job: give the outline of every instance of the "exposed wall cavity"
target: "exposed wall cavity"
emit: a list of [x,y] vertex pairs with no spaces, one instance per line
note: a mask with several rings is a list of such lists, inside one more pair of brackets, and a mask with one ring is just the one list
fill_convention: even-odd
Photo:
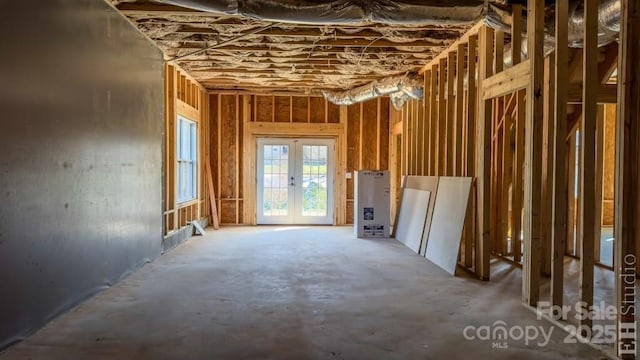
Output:
[[120,15],[103,1],[68,0],[25,1],[3,1],[0,7],[0,39],[3,49],[0,59],[0,107],[2,111],[2,129],[0,133],[0,296],[0,349],[20,340],[62,312],[116,281],[159,255],[162,238],[162,197],[161,182],[163,103],[162,54]]

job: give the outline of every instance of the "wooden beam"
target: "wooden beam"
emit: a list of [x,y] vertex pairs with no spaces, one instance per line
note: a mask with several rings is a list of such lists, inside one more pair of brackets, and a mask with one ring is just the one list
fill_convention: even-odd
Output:
[[523,211],[524,164],[525,150],[525,122],[526,106],[525,102],[526,94],[525,90],[521,90],[516,93],[516,114],[514,122],[515,130],[515,151],[513,171],[512,208],[512,227],[513,257],[515,262],[520,262],[522,254],[522,244],[521,235],[523,227],[522,219]]
[[438,93],[438,130],[438,176],[446,176],[446,108],[445,90],[446,80],[447,58],[441,58],[439,66]]
[[447,68],[447,95],[446,104],[447,108],[446,117],[446,156],[446,167],[445,174],[448,176],[455,176],[454,170],[455,166],[455,154],[454,150],[455,134],[455,104],[454,91],[455,79],[454,75],[456,66],[456,51],[452,51],[448,53]]
[[605,112],[604,105],[597,105],[596,126],[596,147],[595,170],[594,179],[595,191],[594,195],[595,199],[594,210],[594,218],[595,220],[593,224],[594,232],[594,261],[596,264],[601,262],[601,246],[602,224],[603,185],[604,153],[604,134]]
[[524,61],[511,67],[484,80],[483,83],[482,93],[483,99],[490,99],[506,95],[527,87],[530,79],[530,69],[529,60]]
[[512,4],[512,19],[511,34],[512,56],[512,64],[515,65],[519,64],[521,61],[522,37],[522,4]]
[[554,104],[555,98],[555,56],[552,52],[545,60],[544,66],[545,70],[544,77],[544,91],[543,95],[544,101],[543,111],[544,115],[543,127],[542,162],[541,227],[541,257],[542,261],[541,268],[541,273],[546,276],[551,276],[552,250],[552,211],[553,165],[553,145],[555,108]]
[[[490,201],[491,171],[490,163],[491,155],[491,134],[492,104],[491,100],[479,100],[478,115],[476,126],[476,141],[478,152],[476,156],[477,202],[477,214],[476,249],[478,253],[476,267],[476,272],[481,279],[488,281],[490,277],[490,262],[491,244],[489,231],[491,206]],[[487,27],[482,27],[479,33],[478,88],[483,88],[484,80],[492,75],[493,54],[493,30]]]
[[[615,104],[617,101],[617,84],[602,84],[598,86],[597,93],[597,103],[602,104]],[[567,102],[570,104],[582,104],[583,89],[582,84],[571,84],[568,88],[568,93]]]
[[425,152],[424,166],[426,175],[431,177],[432,173],[432,164],[433,148],[431,140],[431,136],[433,129],[432,124],[431,107],[435,105],[431,103],[431,68],[424,73],[424,85],[423,110],[425,126],[425,136],[424,140]]
[[637,37],[640,32],[640,2],[633,0],[621,0],[622,16],[618,65],[618,87],[620,96],[617,105],[616,133],[615,198],[615,252],[614,256],[615,282],[615,298],[617,310],[617,355],[624,359],[633,359],[637,356],[636,299],[634,288],[636,260],[636,246],[638,246],[638,227],[640,223],[640,189],[638,164],[640,163],[640,70],[640,46]]
[[598,75],[600,83],[606,83],[611,77],[613,73],[616,69],[618,64],[617,61],[618,57],[619,47],[617,42],[613,42],[606,46],[604,50],[604,60],[598,64]]
[[[587,306],[591,306],[593,302],[594,272],[594,250],[595,240],[593,230],[595,220],[595,169],[596,147],[595,139],[597,120],[597,97],[599,82],[597,77],[598,57],[597,39],[598,23],[598,0],[585,0],[584,11],[583,82],[583,113],[581,122],[580,143],[581,147],[580,162],[580,234],[581,238],[580,245],[580,300]],[[590,336],[592,323],[592,319],[586,318],[580,321],[584,336]]]
[[437,176],[439,173],[438,166],[439,168],[438,155],[438,134],[439,130],[438,119],[438,103],[437,99],[438,81],[438,64],[433,64],[431,71],[431,79],[430,102],[430,112],[431,130],[430,135],[431,157],[430,164],[431,172],[430,176]]
[[525,304],[536,307],[539,300],[541,255],[540,222],[541,201],[539,192],[541,187],[541,171],[543,108],[543,92],[544,52],[543,46],[544,36],[544,0],[528,0],[528,6],[527,29],[530,83],[527,89],[526,105],[527,109],[525,125],[525,159],[524,182],[524,240],[525,244],[523,270],[523,283],[522,299]]
[[[555,22],[555,30],[556,46],[554,80],[555,93],[553,125],[553,169],[552,210],[552,253],[550,298],[552,306],[560,309],[563,305],[564,271],[564,257],[566,250],[567,230],[567,168],[568,162],[566,154],[567,147],[566,143],[567,123],[568,53],[568,24],[566,20],[568,16],[568,2],[561,1],[556,3]],[[559,314],[555,313],[550,315],[556,318]]]
[[[476,116],[476,104],[477,94],[475,82],[476,80],[476,64],[477,42],[477,35],[468,36],[467,73],[468,84],[466,117],[467,117],[465,136],[466,141],[465,146],[466,160],[464,176],[475,177],[475,135],[476,124],[475,120]],[[470,269],[473,265],[474,242],[476,233],[475,230],[475,215],[476,211],[475,202],[475,183],[471,193],[470,205],[466,214],[465,227],[465,266]]]
[[[512,183],[512,176],[513,154],[511,145],[512,141],[511,131],[512,125],[512,118],[511,111],[506,110],[503,115],[502,134],[502,165],[501,163],[503,177],[501,190],[499,188],[500,194],[501,227],[500,231],[501,237],[500,242],[502,247],[501,252],[506,255],[508,252],[507,240],[509,231],[510,207],[510,192],[509,190]],[[515,94],[511,96],[510,104],[516,104]]]
[[455,114],[454,126],[455,130],[454,139],[455,144],[454,149],[454,176],[463,176],[463,170],[464,166],[462,156],[463,158],[463,128],[465,120],[464,118],[465,112],[463,107],[464,95],[464,84],[465,62],[466,44],[462,43],[458,45],[456,59],[457,63],[456,70],[456,83]]

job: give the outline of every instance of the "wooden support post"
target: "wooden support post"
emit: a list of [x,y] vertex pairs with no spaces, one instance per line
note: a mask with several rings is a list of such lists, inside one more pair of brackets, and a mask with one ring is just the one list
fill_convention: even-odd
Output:
[[618,94],[616,128],[615,201],[615,245],[614,262],[616,291],[617,321],[617,355],[624,359],[634,359],[637,354],[636,302],[634,287],[635,279],[636,247],[638,243],[638,227],[640,223],[640,173],[638,165],[640,161],[640,70],[638,66],[640,60],[640,46],[637,37],[640,32],[640,3],[635,0],[622,0],[622,17],[618,66]]
[[[507,239],[509,231],[509,189],[512,183],[512,173],[513,155],[511,146],[512,140],[511,134],[512,116],[510,111],[506,111],[503,117],[502,133],[503,141],[502,155],[503,153],[502,162],[503,173],[502,188],[500,189],[501,203],[500,209],[502,213],[500,218],[501,220],[501,252],[505,255],[509,253]],[[512,98],[511,102],[515,103],[515,100]]]
[[455,128],[455,109],[454,86],[454,76],[456,65],[456,53],[452,51],[448,53],[447,68],[447,90],[446,103],[447,107],[446,120],[446,140],[446,166],[445,175],[454,176],[455,160],[454,144]]
[[463,138],[464,114],[463,102],[464,100],[464,66],[465,60],[466,44],[462,43],[458,44],[456,60],[457,61],[456,72],[456,81],[455,114],[454,126],[455,130],[454,139],[454,176],[463,176],[462,150]]
[[522,299],[525,304],[536,307],[539,300],[540,285],[539,287],[541,261],[540,255],[540,219],[541,201],[539,192],[541,187],[541,171],[543,108],[543,92],[544,51],[543,47],[544,33],[544,0],[528,0],[527,30],[529,63],[530,63],[530,83],[527,89],[526,105],[527,109],[525,125],[525,159],[524,182],[524,240],[525,244],[523,270],[523,283]]
[[577,204],[576,191],[577,187],[576,176],[577,169],[576,160],[578,156],[577,143],[577,136],[575,130],[570,134],[567,146],[568,165],[567,174],[568,187],[567,194],[568,208],[566,253],[570,255],[575,255],[576,252],[575,247],[575,242],[577,237],[576,214]]
[[[477,92],[475,83],[476,79],[476,57],[477,35],[473,35],[468,38],[467,71],[467,77],[468,81],[467,86],[467,115],[466,142],[466,155],[465,176],[475,177],[475,137],[474,137],[476,126],[475,117],[476,119]],[[475,235],[475,218],[476,210],[475,201],[475,185],[471,193],[470,205],[466,216],[465,227],[465,266],[469,268],[473,267],[473,259],[472,259]]]
[[544,113],[542,159],[543,163],[542,170],[542,189],[541,233],[541,256],[542,260],[541,273],[546,276],[551,276],[551,265],[552,209],[553,163],[552,159],[553,155],[554,114],[555,88],[555,57],[553,53],[545,58],[544,89],[544,102],[543,111]]
[[[235,224],[240,224],[240,167],[239,163],[240,155],[240,124],[243,123],[240,117],[240,104],[241,106],[240,97],[242,95],[235,95],[235,113],[236,117],[235,126],[235,161],[238,162],[235,166],[235,178],[236,180],[234,184],[235,210]],[[291,104],[291,98],[290,101]]]
[[[491,242],[489,230],[491,206],[490,202],[491,172],[490,162],[491,156],[491,132],[492,110],[492,100],[486,100],[480,99],[478,107],[478,116],[476,126],[476,142],[478,151],[476,157],[477,210],[476,251],[477,255],[476,266],[476,272],[482,280],[490,280],[490,264]],[[482,81],[492,75],[493,53],[493,30],[484,26],[479,30],[478,89],[482,88]]]
[[438,78],[438,65],[434,64],[431,71],[430,107],[430,123],[431,125],[430,140],[431,153],[430,166],[431,171],[429,175],[434,176],[438,175],[438,125],[438,104],[437,100]]
[[[222,96],[219,94],[215,94],[217,107],[217,112],[216,116],[217,120],[217,128],[216,132],[217,136],[217,144],[218,148],[217,155],[217,186],[214,188],[217,188],[220,196],[217,197],[217,209],[219,209],[221,214],[223,212],[221,196],[222,190],[221,183],[222,185],[222,153],[221,149],[222,139],[222,102],[221,104]],[[276,103],[275,102],[272,96],[272,103]],[[220,217],[220,221],[222,221],[222,217]]]
[[423,175],[431,175],[430,161],[431,157],[431,113],[429,100],[431,100],[431,70],[427,70],[424,74],[424,95],[422,98],[422,120],[424,123],[424,137],[422,147],[424,150],[424,158],[422,162]]
[[514,262],[521,262],[522,252],[523,214],[524,180],[525,135],[526,103],[525,105],[526,91],[521,89],[516,95],[516,110],[517,114],[515,120],[515,153],[513,173],[512,210],[512,229],[513,251]]
[[[376,159],[376,170],[381,170],[381,162],[382,158],[381,145],[381,138],[384,134],[381,134],[381,103],[382,99],[377,97],[376,102]],[[308,109],[310,109],[310,105],[307,106]],[[310,102],[306,103],[310,104]]]
[[418,124],[419,131],[418,133],[417,150],[419,155],[418,158],[418,163],[417,165],[419,170],[418,174],[424,177],[425,173],[425,151],[426,135],[425,137],[426,129],[426,125],[424,117],[424,98],[415,101],[415,110],[416,120]]
[[469,36],[468,43],[467,85],[468,91],[467,109],[466,150],[466,171],[465,175],[471,177],[475,176],[475,163],[476,159],[475,152],[476,148],[475,147],[476,115],[477,100],[476,75],[477,35]]
[[447,58],[443,58],[439,60],[438,100],[438,143],[438,176],[446,176],[446,122],[447,118],[446,113],[446,104],[445,91],[446,77],[445,77],[447,66]]
[[594,262],[598,264],[601,260],[601,245],[602,223],[603,186],[604,150],[604,132],[605,112],[604,105],[599,104],[597,107],[596,132],[596,148],[595,171],[595,199],[594,216],[595,220],[594,224]]
[[[594,247],[595,241],[593,231],[593,225],[596,221],[594,207],[595,209],[595,145],[597,98],[599,83],[597,76],[598,60],[597,36],[598,26],[598,0],[585,0],[584,11],[584,38],[583,61],[583,111],[581,123],[580,143],[582,150],[580,156],[580,217],[580,300],[585,305],[590,307],[593,303],[594,269]],[[585,331],[586,327],[591,328],[593,319],[585,318],[579,322],[583,329],[583,335],[588,336],[591,331]]]
[[[563,301],[564,257],[566,248],[567,224],[567,162],[566,149],[568,78],[568,25],[567,21],[568,15],[568,1],[561,1],[556,3],[555,28],[556,46],[554,80],[555,93],[553,125],[553,181],[552,206],[552,261],[551,272],[550,299],[553,306],[562,307]],[[554,317],[559,314],[550,314]]]
[[[504,178],[503,158],[504,140],[502,131],[505,101],[503,97],[499,97],[494,100],[494,105],[493,114],[494,118],[493,131],[493,150],[492,154],[493,158],[493,165],[492,208],[491,213],[493,217],[492,225],[490,233],[494,244],[492,251],[506,256],[506,249],[507,245],[506,232],[503,232],[502,221],[503,214],[502,209],[503,204],[502,199],[502,194]],[[504,68],[504,32],[501,30],[496,30],[494,36],[495,36],[494,55],[494,74],[498,74],[502,72]]]
[[[521,242],[520,237],[522,226],[522,189],[523,179],[522,175],[524,156],[524,122],[524,90],[516,92],[516,115],[513,120],[515,133],[514,144],[514,164],[512,168],[512,181],[511,222],[511,231],[512,253],[515,262],[521,262]],[[520,63],[521,59],[522,37],[522,5],[515,3],[512,7],[512,27],[511,31],[512,41],[512,62],[514,66]]]
[[[165,157],[167,173],[166,176],[167,180],[166,185],[166,211],[175,210],[177,206],[176,189],[177,168],[176,165],[176,132],[177,120],[176,101],[178,94],[177,72],[174,66],[167,64],[165,77],[166,76],[168,80],[167,115],[166,145]],[[177,219],[178,215],[175,211],[167,217],[167,222],[166,226],[168,231],[177,230]]]

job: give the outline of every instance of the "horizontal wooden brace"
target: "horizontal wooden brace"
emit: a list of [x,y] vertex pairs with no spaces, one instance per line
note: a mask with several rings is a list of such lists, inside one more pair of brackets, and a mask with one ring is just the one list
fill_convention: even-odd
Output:
[[[601,84],[598,91],[597,103],[604,104],[615,104],[617,101],[617,84]],[[582,88],[581,84],[570,84],[568,90],[568,104],[578,104],[582,103]]]
[[526,60],[484,80],[482,84],[483,86],[482,92],[484,101],[490,99],[506,95],[522,89],[526,88],[529,83],[530,76],[529,69],[529,60]]

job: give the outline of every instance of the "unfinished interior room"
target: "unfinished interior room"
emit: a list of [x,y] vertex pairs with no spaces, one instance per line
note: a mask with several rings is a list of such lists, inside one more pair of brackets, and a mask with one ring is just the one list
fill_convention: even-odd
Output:
[[640,0],[359,0],[25,0],[0,2],[0,107],[3,111],[0,138],[0,359],[635,359],[637,355],[637,300],[640,245]]

